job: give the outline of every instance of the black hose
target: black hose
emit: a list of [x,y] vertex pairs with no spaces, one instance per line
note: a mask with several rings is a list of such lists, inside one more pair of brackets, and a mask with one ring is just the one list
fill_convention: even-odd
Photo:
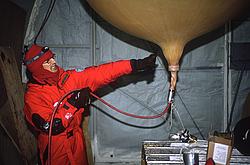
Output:
[[52,1],[54,0],[51,0],[47,11],[43,21],[39,30],[36,36],[35,35],[34,44],[36,44],[36,41],[38,37],[45,25],[48,19],[49,18],[52,11],[54,7],[56,0]]

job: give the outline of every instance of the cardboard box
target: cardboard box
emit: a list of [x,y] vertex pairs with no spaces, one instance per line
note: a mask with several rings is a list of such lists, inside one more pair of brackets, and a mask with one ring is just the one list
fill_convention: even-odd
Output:
[[209,136],[208,142],[207,159],[210,158],[212,158],[215,162],[216,165],[229,165],[230,160],[232,152],[233,144],[232,145],[233,140],[232,139],[228,139],[223,137],[215,136],[211,136],[210,138]]

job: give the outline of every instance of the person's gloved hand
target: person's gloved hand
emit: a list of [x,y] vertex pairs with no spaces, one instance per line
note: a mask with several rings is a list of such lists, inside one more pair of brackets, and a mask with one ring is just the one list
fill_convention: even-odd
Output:
[[157,55],[155,54],[151,54],[151,55],[143,59],[132,59],[130,60],[132,69],[132,72],[136,73],[142,71],[150,70],[155,69],[156,65],[156,63],[155,65]]
[[66,100],[72,105],[78,109],[83,108],[87,108],[91,102],[90,93],[91,91],[89,87],[85,88],[84,88],[80,90],[74,92],[71,96],[71,97]]

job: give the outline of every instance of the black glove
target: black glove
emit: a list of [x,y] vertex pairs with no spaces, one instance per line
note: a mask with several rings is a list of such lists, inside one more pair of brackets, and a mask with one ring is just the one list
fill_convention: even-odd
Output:
[[135,73],[142,71],[151,70],[155,69],[156,65],[156,63],[155,65],[157,55],[155,54],[151,54],[151,55],[143,59],[131,59],[130,61],[132,69],[132,72]]
[[80,90],[74,92],[71,96],[71,97],[66,100],[72,105],[78,109],[83,108],[87,108],[91,102],[90,93],[91,91],[89,87],[85,88],[84,88]]

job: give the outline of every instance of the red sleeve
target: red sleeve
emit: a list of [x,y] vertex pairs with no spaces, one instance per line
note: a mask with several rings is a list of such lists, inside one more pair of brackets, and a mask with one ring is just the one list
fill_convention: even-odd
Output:
[[86,86],[90,87],[91,90],[94,91],[97,89],[114,81],[121,76],[128,74],[130,74],[132,71],[130,60],[122,60],[114,62],[113,62],[87,68],[83,71],[81,72],[77,72],[75,76],[77,79],[77,84],[78,88],[81,88]]

